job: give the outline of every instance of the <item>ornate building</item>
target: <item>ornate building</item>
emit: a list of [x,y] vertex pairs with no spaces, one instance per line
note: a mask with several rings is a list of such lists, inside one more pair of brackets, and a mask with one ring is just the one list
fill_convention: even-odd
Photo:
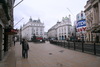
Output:
[[90,41],[100,42],[100,0],[88,0],[85,6],[85,11],[84,11],[86,15],[86,21],[87,29],[86,27],[87,35],[87,40]]
[[66,40],[64,39],[68,38],[72,36],[72,27],[71,23],[70,14],[69,17],[63,17],[61,22],[58,22],[52,27],[48,30],[48,37],[50,38],[54,38],[60,40]]
[[53,26],[48,30],[47,35],[48,33],[48,38],[56,39],[57,35],[57,31],[56,26],[58,23],[57,21],[57,24]]
[[44,23],[41,23],[40,19],[36,20],[32,20],[32,18],[30,18],[28,23],[24,24],[21,31],[22,31],[22,38],[28,38],[26,39],[30,41],[33,35],[34,36],[35,35],[36,36],[45,38],[44,37]]

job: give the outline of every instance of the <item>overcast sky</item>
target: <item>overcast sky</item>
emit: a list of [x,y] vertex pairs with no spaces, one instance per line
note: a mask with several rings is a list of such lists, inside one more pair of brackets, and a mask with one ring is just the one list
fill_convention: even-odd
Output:
[[[21,26],[29,21],[30,16],[31,16],[33,20],[38,20],[36,19],[40,18],[41,22],[44,23],[45,29],[44,27],[45,32],[47,32],[49,28],[50,29],[53,25],[55,25],[59,19],[60,22],[62,19],[62,17],[68,16],[69,14],[71,15],[71,19],[72,23],[74,22],[76,18],[76,14],[80,13],[82,9],[83,11],[84,9],[85,4],[86,6],[86,1],[88,0],[23,0],[23,2],[22,2],[14,8],[14,24],[19,23],[14,27],[19,29],[20,27]],[[15,4],[19,2],[20,1],[22,0],[15,0]],[[22,20],[20,19],[25,18]]]

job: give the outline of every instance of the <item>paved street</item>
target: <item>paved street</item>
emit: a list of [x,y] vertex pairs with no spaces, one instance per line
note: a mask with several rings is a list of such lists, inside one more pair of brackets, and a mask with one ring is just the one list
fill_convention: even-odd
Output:
[[93,55],[88,54],[76,51],[67,49],[54,45],[50,44],[49,42],[43,43],[34,43],[30,42],[29,45],[30,46],[29,53],[29,58],[27,59],[22,58],[21,53],[21,46],[18,41],[16,44],[16,46],[12,47],[12,48],[9,52],[8,57],[4,58],[6,59],[0,62],[0,67],[100,67],[100,57]]

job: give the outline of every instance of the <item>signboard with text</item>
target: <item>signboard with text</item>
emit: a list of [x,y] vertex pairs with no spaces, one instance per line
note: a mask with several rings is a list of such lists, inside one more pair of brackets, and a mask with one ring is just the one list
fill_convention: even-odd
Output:
[[86,26],[86,20],[84,19],[82,20],[77,21],[76,26],[77,28],[81,27]]
[[77,21],[76,26],[77,32],[86,31],[86,20],[85,19]]

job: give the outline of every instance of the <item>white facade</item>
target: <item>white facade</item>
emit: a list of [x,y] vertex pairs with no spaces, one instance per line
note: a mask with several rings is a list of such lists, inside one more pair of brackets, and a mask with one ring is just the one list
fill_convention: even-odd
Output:
[[72,30],[71,26],[72,28],[71,23],[70,14],[68,19],[68,17],[63,17],[61,22],[57,22],[56,26],[55,24],[51,29],[49,29],[48,33],[48,37],[52,37],[51,38],[53,37],[58,39],[59,40],[65,40],[65,39],[70,37],[71,35],[72,37],[72,31],[70,30]]
[[55,24],[53,27],[48,30],[48,38],[56,38],[57,37],[56,26]]
[[47,33],[48,32],[44,32],[44,38],[48,39],[46,38],[48,38]]
[[28,23],[24,25],[23,24],[22,31],[22,38],[27,38],[27,40],[31,40],[32,36],[34,35],[39,37],[43,37],[44,39],[44,23],[41,23],[40,19],[36,20],[33,20],[30,18]]

